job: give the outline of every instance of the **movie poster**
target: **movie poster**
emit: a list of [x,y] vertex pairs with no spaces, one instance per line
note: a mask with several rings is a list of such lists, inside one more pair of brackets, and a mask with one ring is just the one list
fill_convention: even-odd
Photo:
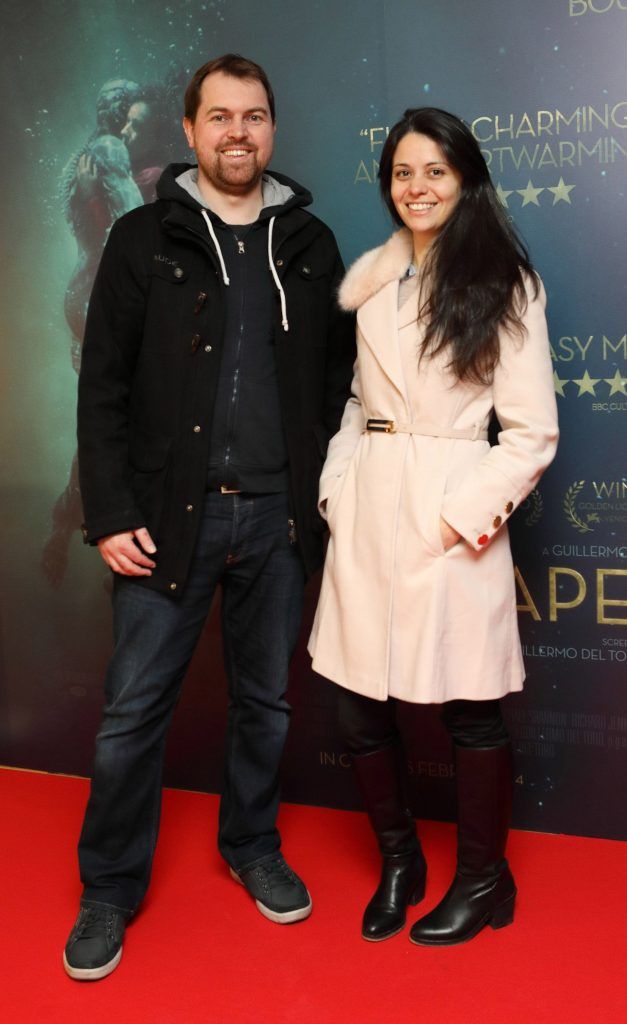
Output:
[[[152,198],[163,166],[189,157],[180,123],[184,85],[197,66],[222,52],[237,51],[265,65],[277,97],[277,145],[272,166],[304,183],[315,194],[313,210],[333,227],[346,263],[384,240],[392,229],[377,194],[377,160],[389,128],[408,106],[433,105],[456,112],[473,127],[504,206],[522,233],[546,287],[555,385],[563,433],[558,458],[511,522],[527,680],[525,692],[504,702],[516,753],[516,826],[625,839],[627,600],[627,332],[625,321],[625,174],[627,167],[627,78],[624,57],[627,4],[621,0],[530,0],[524,3],[400,0],[341,6],[322,0],[291,4],[222,0],[117,0],[103,7],[92,0],[8,0],[3,6],[3,210],[0,595],[0,762],[30,768],[88,775],[102,698],[102,678],[111,648],[110,579],[96,551],[83,546],[75,454],[75,402],[87,301],[104,242],[115,218]],[[319,581],[308,588],[307,609],[291,685],[293,724],[285,758],[284,794],[287,799],[338,806],[360,806],[335,722],[335,688],[312,674],[305,648]],[[168,750],[166,782],[197,789],[219,790],[226,696],[217,615],[218,595],[177,712]],[[453,770],[449,743],[432,707],[402,710],[415,809],[421,816],[450,817],[453,811]]]

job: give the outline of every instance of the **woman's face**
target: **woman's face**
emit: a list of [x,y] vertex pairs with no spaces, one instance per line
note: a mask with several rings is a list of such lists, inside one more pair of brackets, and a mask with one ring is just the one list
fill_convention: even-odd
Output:
[[410,131],[400,141],[393,156],[392,169],[391,196],[397,212],[402,221],[413,233],[415,250],[419,251],[432,242],[451,215],[461,195],[462,189],[461,173],[447,162],[439,145],[428,136]]
[[130,105],[125,124],[121,130],[120,134],[128,149],[131,159],[135,162],[147,156],[154,142],[151,133],[151,108],[146,102],[140,101]]

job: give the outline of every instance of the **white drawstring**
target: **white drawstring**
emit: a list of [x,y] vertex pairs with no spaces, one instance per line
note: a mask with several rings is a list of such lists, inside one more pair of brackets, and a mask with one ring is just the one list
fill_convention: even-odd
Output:
[[272,249],[272,240],[274,223],[276,218],[274,216],[269,220],[268,241],[268,258],[269,264],[280,298],[283,330],[287,332],[289,329],[289,325],[287,316],[286,299],[284,291],[274,264]]
[[222,253],[211,221],[205,209],[201,209],[201,213],[205,220],[210,235],[215,247],[221,267],[224,285],[228,286],[230,283]]
[[[285,294],[274,263],[272,251],[272,243],[274,223],[276,218],[272,217],[269,222],[268,237],[268,259],[271,272],[280,297],[282,324],[284,331],[289,331],[289,324],[287,316],[286,299]],[[225,263],[214,228],[206,210],[202,208],[201,212],[216,250],[222,271],[223,281],[227,287],[230,283],[227,273]]]

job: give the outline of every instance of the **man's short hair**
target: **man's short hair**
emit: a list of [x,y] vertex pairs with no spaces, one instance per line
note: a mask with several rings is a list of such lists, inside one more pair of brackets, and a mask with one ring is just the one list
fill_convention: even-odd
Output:
[[195,119],[200,103],[202,83],[208,75],[218,72],[242,79],[252,79],[258,81],[266,91],[271,118],[275,123],[275,103],[273,91],[268,78],[263,68],[253,61],[233,53],[228,53],[212,60],[201,66],[194,74],[186,90],[184,100],[184,109],[185,117],[193,123]]

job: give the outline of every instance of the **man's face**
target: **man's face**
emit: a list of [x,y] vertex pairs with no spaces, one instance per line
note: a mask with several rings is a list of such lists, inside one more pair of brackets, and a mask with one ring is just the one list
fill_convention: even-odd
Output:
[[272,156],[275,128],[271,118],[266,92],[262,84],[254,79],[240,79],[221,72],[215,72],[204,79],[201,89],[201,98],[194,122],[185,117],[183,124],[190,148],[195,150],[199,168],[199,178],[206,181],[218,191],[232,195],[246,195],[255,189]]

